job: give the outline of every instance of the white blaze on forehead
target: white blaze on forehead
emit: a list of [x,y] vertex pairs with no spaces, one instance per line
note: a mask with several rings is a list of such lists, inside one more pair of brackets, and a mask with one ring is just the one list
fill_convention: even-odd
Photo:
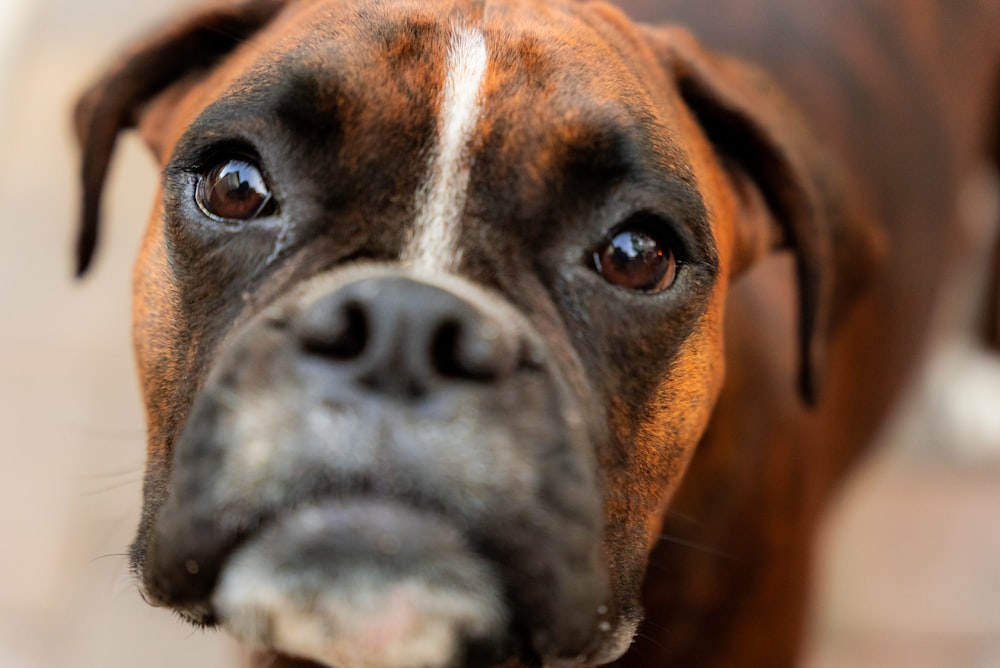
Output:
[[471,167],[469,141],[479,117],[479,94],[487,67],[487,52],[483,34],[475,28],[459,27],[453,33],[447,59],[447,73],[441,95],[438,116],[438,144],[431,154],[428,177],[417,193],[417,213],[412,240],[404,253],[404,259],[420,267],[447,269],[457,264],[460,254],[457,244],[461,218],[465,206]]

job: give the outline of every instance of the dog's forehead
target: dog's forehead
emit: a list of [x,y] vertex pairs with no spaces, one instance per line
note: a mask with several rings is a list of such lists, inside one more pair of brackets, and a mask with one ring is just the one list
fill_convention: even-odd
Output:
[[[475,81],[479,117],[489,123],[490,117],[506,116],[516,109],[532,111],[540,127],[546,119],[571,125],[580,120],[615,127],[649,124],[650,119],[664,112],[663,99],[673,93],[666,77],[622,16],[605,17],[606,7],[584,3],[501,0],[485,2],[456,2],[452,0],[395,0],[389,2],[318,0],[307,5],[308,11],[294,12],[275,24],[258,48],[263,52],[245,79],[253,81],[258,73],[268,83],[309,80],[311,85],[337,101],[339,114],[346,115],[353,109],[370,121],[384,111],[400,119],[406,112],[415,117],[427,111],[441,111],[442,91],[449,81],[449,67],[463,66],[454,56],[458,44],[479,44],[483,51],[483,70]],[[456,83],[472,86],[472,78],[457,78]],[[474,38],[461,41],[461,34]]]
[[[525,233],[512,236],[528,240],[540,232],[539,221],[569,220],[575,206],[581,221],[623,181],[669,197],[679,210],[666,213],[706,229],[698,234],[709,240],[704,205],[676,116],[680,107],[676,90],[641,38],[624,17],[604,5],[516,0],[459,3],[448,0],[398,0],[391,2],[317,0],[278,18],[240,53],[235,75],[209,88],[219,96],[186,134],[189,143],[200,144],[244,126],[250,136],[287,138],[296,149],[283,154],[310,167],[327,188],[322,195],[344,212],[347,199],[368,219],[404,221],[381,236],[386,243],[398,232],[397,246],[409,237],[402,258],[418,263],[430,257],[438,269],[453,269],[458,261],[457,237],[463,218],[523,225]],[[447,256],[444,267],[435,260]]]

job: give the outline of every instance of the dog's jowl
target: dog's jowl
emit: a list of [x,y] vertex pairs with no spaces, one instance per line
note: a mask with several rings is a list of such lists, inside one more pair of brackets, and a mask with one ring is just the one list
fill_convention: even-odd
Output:
[[[101,188],[118,132],[135,125],[153,152],[164,174],[135,272],[134,341],[150,430],[143,513],[130,558],[144,597],[199,625],[218,625],[275,662],[307,661],[339,668],[438,668],[484,666],[792,666],[805,608],[810,536],[825,496],[877,427],[918,349],[958,184],[979,158],[1000,47],[977,50],[975,67],[948,61],[922,79],[888,48],[856,59],[834,23],[817,33],[824,2],[762,2],[758,20],[691,2],[635,3],[634,12],[673,24],[652,29],[606,4],[558,0],[245,0],[207,8],[133,46],[80,100],[75,119],[83,153],[84,202],[78,261],[85,272],[96,246]],[[988,2],[977,15],[942,9],[934,44],[959,44],[1000,23]],[[893,2],[864,11],[892,48],[920,53],[923,24],[890,21]],[[757,63],[714,53],[692,35],[700,35]],[[870,76],[877,64],[902,82],[893,87]],[[961,85],[980,92],[952,102]]]

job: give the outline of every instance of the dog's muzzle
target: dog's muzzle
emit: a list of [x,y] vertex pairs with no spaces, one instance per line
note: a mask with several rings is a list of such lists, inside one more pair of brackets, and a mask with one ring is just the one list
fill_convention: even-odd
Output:
[[267,308],[225,341],[176,443],[169,493],[156,518],[141,573],[149,597],[203,623],[219,622],[247,642],[337,666],[422,667],[489,665],[510,657],[587,657],[606,622],[606,576],[602,567],[600,494],[594,477],[593,448],[579,404],[534,330],[506,302],[456,278],[432,283],[395,270],[375,269],[360,273],[335,272],[317,278]]

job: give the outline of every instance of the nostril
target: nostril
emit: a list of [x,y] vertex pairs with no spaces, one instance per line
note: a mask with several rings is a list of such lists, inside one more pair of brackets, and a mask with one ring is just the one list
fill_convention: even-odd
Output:
[[351,301],[337,306],[324,313],[317,312],[317,308],[307,316],[300,335],[301,344],[304,351],[310,354],[326,357],[337,360],[350,360],[360,356],[368,343],[369,335],[369,324],[365,308],[359,303]]
[[434,369],[445,378],[484,380],[496,379],[501,369],[503,352],[501,349],[500,334],[496,327],[485,323],[474,325],[457,320],[445,320],[436,330],[431,341],[431,358]]

